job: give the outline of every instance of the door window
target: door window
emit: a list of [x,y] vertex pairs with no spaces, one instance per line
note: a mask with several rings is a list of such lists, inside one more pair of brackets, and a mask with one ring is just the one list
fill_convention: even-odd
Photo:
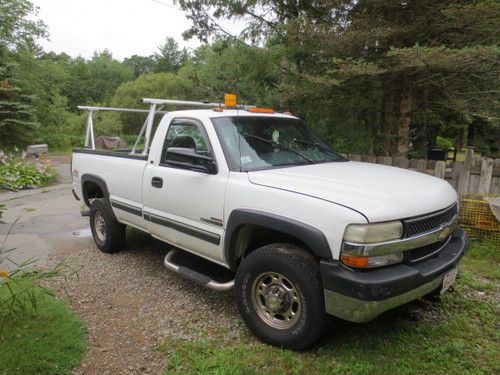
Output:
[[192,149],[196,151],[197,154],[208,156],[209,152],[208,143],[200,128],[196,123],[190,122],[172,122],[167,132],[162,151],[161,162],[162,164],[166,163],[166,150],[171,147]]

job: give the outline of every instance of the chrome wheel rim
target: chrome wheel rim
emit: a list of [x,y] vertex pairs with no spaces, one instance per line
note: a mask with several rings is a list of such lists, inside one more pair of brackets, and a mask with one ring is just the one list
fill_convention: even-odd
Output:
[[101,212],[97,211],[94,217],[94,224],[95,232],[99,241],[104,242],[105,242],[106,238],[106,226],[104,218],[101,213]]
[[252,300],[256,311],[258,315],[264,322],[272,327],[279,329],[290,329],[299,319],[302,307],[302,303],[297,290],[293,284],[286,278],[282,275],[276,272],[267,272],[260,275],[256,278],[252,288]]

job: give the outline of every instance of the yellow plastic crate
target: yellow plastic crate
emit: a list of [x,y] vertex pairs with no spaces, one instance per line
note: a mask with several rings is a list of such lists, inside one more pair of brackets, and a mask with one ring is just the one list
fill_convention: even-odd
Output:
[[[479,239],[483,239],[494,243],[500,245],[500,223],[493,214],[489,205],[484,199],[487,195],[472,194],[468,194],[462,199],[459,220],[459,224],[467,233],[472,238]],[[495,198],[499,196],[498,195],[494,196],[487,196]]]

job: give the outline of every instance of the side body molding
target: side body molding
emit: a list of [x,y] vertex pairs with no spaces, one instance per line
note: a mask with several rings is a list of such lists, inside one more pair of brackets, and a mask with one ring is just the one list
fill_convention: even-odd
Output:
[[249,209],[235,209],[230,215],[226,227],[224,241],[224,257],[227,263],[232,269],[236,269],[235,249],[231,248],[235,241],[238,228],[243,225],[248,224],[256,225],[282,232],[289,235],[296,237],[309,246],[313,253],[320,258],[325,259],[329,259],[332,257],[330,247],[324,234],[316,228],[296,220],[270,213]]

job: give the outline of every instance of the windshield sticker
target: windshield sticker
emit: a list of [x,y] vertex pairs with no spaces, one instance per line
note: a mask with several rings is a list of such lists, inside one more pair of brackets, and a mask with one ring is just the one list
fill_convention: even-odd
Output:
[[279,139],[280,135],[279,130],[275,129],[272,134],[272,138],[275,143],[278,143],[279,141]]
[[247,155],[246,156],[242,156],[240,159],[241,163],[243,164],[247,163],[251,163],[252,161],[251,157]]

